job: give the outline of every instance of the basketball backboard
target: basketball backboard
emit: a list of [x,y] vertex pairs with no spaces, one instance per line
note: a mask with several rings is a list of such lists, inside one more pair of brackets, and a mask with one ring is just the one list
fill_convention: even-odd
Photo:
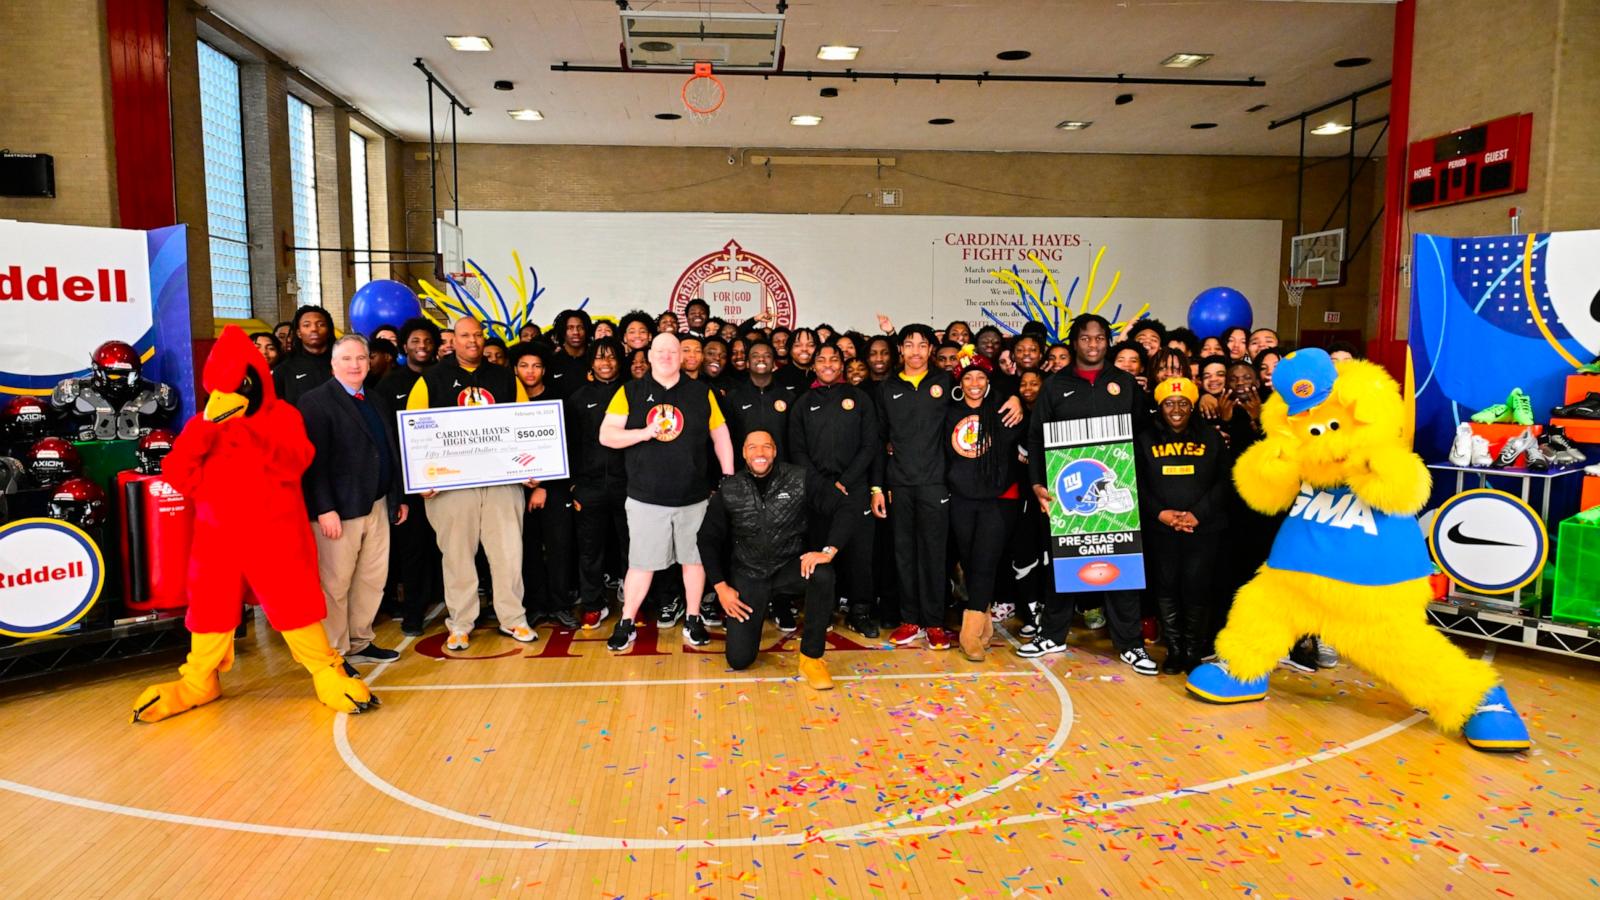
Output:
[[620,13],[623,41],[624,64],[625,68],[692,71],[695,62],[710,62],[717,71],[776,71],[781,69],[784,15],[779,14],[682,11],[624,11]]
[[435,275],[442,276],[447,273],[465,271],[464,233],[460,227],[441,217],[436,220],[437,248],[440,257]]
[[1343,279],[1342,268],[1345,255],[1345,231],[1343,228],[1294,236],[1291,240],[1290,278],[1310,280],[1320,287],[1339,284]]

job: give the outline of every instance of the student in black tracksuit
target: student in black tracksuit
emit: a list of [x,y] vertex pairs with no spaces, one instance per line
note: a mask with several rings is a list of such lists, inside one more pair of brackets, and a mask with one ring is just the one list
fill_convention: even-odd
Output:
[[330,314],[320,306],[302,306],[295,313],[293,323],[296,347],[282,358],[272,371],[275,388],[280,398],[293,405],[307,392],[332,378],[331,363],[331,346],[334,326]]
[[564,402],[571,479],[576,517],[580,620],[583,630],[595,630],[609,614],[605,568],[609,544],[618,560],[626,561],[628,536],[625,511],[626,483],[623,453],[599,444],[599,429],[612,397],[622,384],[623,348],[614,338],[595,340],[589,349],[591,378],[581,383]]
[[908,645],[923,637],[930,649],[949,649],[952,639],[945,629],[946,557],[949,494],[945,484],[944,417],[954,383],[949,373],[928,367],[935,341],[932,330],[924,324],[906,325],[900,332],[901,370],[878,384],[878,394],[874,399],[888,456],[876,468],[872,500],[874,513],[882,518],[893,503],[892,533],[904,623],[889,636],[896,645]]
[[[412,511],[405,522],[391,527],[390,583],[403,591],[401,607],[402,632],[409,636],[421,636],[428,604],[443,597],[442,564],[435,533],[427,518],[424,503],[416,498],[407,504]],[[400,327],[398,337],[404,357],[403,364],[393,368],[370,393],[376,408],[392,422],[396,412],[406,408],[409,396],[423,372],[433,365],[439,342],[439,328],[426,319],[419,317],[407,321]]]
[[[576,575],[574,544],[573,478],[548,480],[530,490],[524,515],[522,564],[524,587],[524,604],[531,624],[549,620],[561,629],[576,630],[580,624],[573,610]],[[508,357],[511,367],[521,383],[530,401],[560,400],[547,382],[555,357],[562,353],[538,340],[517,344]]]
[[591,356],[587,348],[594,327],[586,311],[569,309],[558,313],[552,323],[550,337],[554,344],[554,352],[550,357],[545,383],[550,395],[547,399],[565,399],[580,387],[587,377]]
[[[874,613],[873,578],[873,542],[876,520],[872,517],[869,491],[873,464],[882,454],[876,410],[866,392],[844,380],[844,360],[836,346],[827,343],[817,350],[813,361],[817,383],[797,400],[789,420],[789,451],[791,460],[808,473],[808,490],[838,493],[851,509],[848,530],[838,543],[842,556],[837,565],[841,593],[850,600],[849,627],[866,638],[878,638],[879,632]],[[832,517],[812,516],[810,531],[813,545],[824,536]]]
[[[775,367],[776,359],[771,344],[758,341],[747,350],[748,369],[744,377],[735,380],[727,391],[722,405],[734,447],[742,447],[744,439],[751,432],[761,430],[770,433],[777,443],[780,461],[787,460],[788,414],[796,399],[805,388],[796,382],[778,377]],[[736,461],[736,466],[743,466],[742,458]]]
[[956,401],[948,405],[945,416],[946,483],[950,492],[950,527],[966,581],[967,595],[960,633],[960,649],[969,661],[982,662],[993,631],[990,610],[1019,508],[1016,459],[1020,428],[1003,425],[999,411],[1001,401],[991,383],[991,362],[981,354],[963,362]]
[[[1028,441],[1030,477],[1035,495],[1046,513],[1056,501],[1046,475],[1045,430],[1048,423],[1111,416],[1128,416],[1127,426],[1136,432],[1149,426],[1143,411],[1144,396],[1133,376],[1108,364],[1107,354],[1111,326],[1104,318],[1089,313],[1074,318],[1067,337],[1074,359],[1047,380],[1037,400]],[[1144,650],[1141,628],[1139,592],[1131,590],[1104,591],[1101,598],[1113,644],[1120,658],[1141,675],[1157,675],[1159,668]],[[1035,657],[1064,651],[1074,605],[1074,595],[1053,593],[1046,597],[1039,635],[1018,649],[1019,656]]]
[[1154,393],[1161,417],[1151,430],[1137,437],[1141,514],[1151,544],[1145,556],[1168,650],[1161,670],[1170,674],[1184,673],[1198,666],[1213,604],[1218,551],[1227,522],[1230,458],[1220,433],[1208,423],[1192,417],[1198,394],[1193,382],[1183,377],[1160,382]]

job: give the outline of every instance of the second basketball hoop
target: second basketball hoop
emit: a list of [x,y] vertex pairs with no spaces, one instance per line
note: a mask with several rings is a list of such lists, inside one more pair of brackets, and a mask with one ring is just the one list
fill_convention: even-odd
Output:
[[722,105],[726,97],[726,90],[720,79],[714,74],[711,62],[694,62],[694,73],[685,82],[681,91],[682,102],[692,121],[699,123],[707,123],[713,118]]

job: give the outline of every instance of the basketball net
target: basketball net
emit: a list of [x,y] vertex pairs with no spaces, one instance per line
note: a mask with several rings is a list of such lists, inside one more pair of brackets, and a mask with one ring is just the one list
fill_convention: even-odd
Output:
[[1309,279],[1299,279],[1291,278],[1283,280],[1283,286],[1287,295],[1288,301],[1291,307],[1299,308],[1303,301],[1303,296],[1306,289],[1314,285],[1316,281]]
[[721,81],[713,74],[711,62],[695,62],[694,67],[694,74],[686,80],[681,91],[682,102],[692,121],[701,124],[707,123],[714,117],[726,98],[726,91]]
[[451,272],[446,275],[457,284],[461,289],[475,300],[481,299],[482,293],[482,285],[475,272]]

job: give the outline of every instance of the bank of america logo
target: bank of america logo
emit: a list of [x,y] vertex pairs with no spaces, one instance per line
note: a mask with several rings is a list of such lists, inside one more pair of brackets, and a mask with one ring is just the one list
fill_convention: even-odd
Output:
[[521,466],[529,466],[536,458],[533,454],[527,453],[523,453],[514,457],[514,461]]

